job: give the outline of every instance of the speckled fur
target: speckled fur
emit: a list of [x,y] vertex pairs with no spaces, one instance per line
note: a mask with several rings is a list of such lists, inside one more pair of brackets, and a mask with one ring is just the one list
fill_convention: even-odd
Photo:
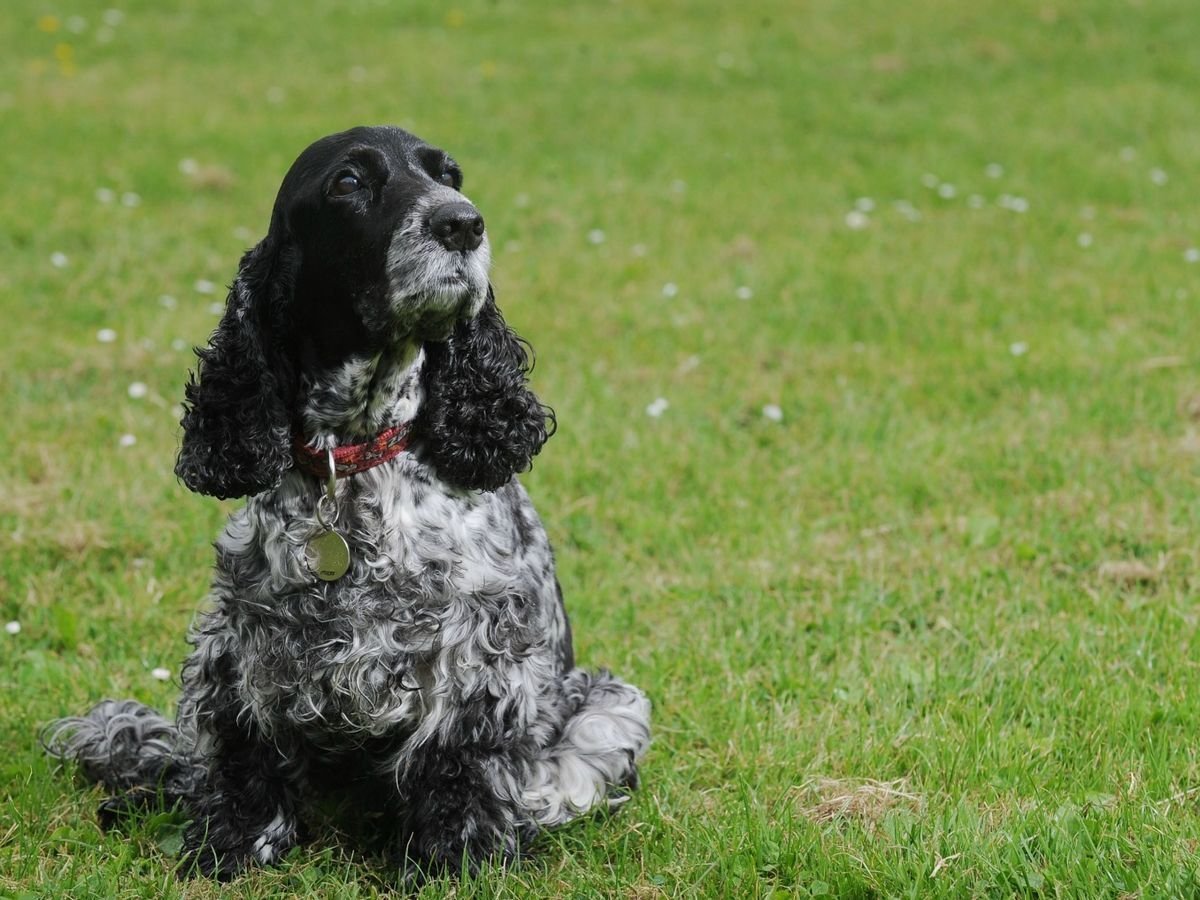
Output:
[[[81,773],[115,795],[104,807],[108,820],[158,799],[182,803],[191,815],[180,872],[229,878],[251,864],[273,864],[300,841],[304,824],[334,796],[411,875],[516,859],[539,830],[622,802],[637,782],[636,764],[649,743],[649,703],[640,691],[609,674],[576,669],[569,626],[546,533],[515,473],[528,467],[554,421],[526,386],[526,353],[500,315],[486,281],[487,252],[443,252],[419,230],[430,209],[453,191],[432,181],[440,152],[395,129],[358,129],[319,142],[303,154],[283,183],[268,238],[245,258],[225,315],[190,386],[179,472],[192,489],[220,496],[250,495],[219,536],[210,601],[195,623],[175,722],[134,701],[103,701],[82,717],[58,720],[43,735],[51,754],[79,761]],[[411,448],[388,463],[337,482],[338,528],[351,546],[351,569],[334,583],[317,580],[304,561],[304,544],[320,530],[314,513],[323,485],[292,467],[281,447],[298,428],[315,447],[335,446],[413,419]],[[355,218],[363,252],[339,252],[359,268],[342,273],[349,300],[322,308],[348,318],[308,343],[292,326],[308,317],[305,284],[340,283],[312,265],[315,234],[328,241],[320,215],[347,214],[334,200],[312,201],[308,183],[326,184],[365,146],[374,154],[375,194],[351,213],[383,219],[381,238]]]

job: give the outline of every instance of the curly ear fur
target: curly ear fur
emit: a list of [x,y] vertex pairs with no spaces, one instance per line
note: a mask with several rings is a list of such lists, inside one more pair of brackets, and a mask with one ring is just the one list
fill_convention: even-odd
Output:
[[185,388],[185,411],[181,422],[184,432],[175,472],[192,491],[222,498],[249,496],[276,486],[291,463],[291,416],[295,387],[295,370],[286,352],[285,309],[291,299],[300,251],[290,246],[278,248],[270,235],[244,255],[228,296],[226,309],[206,348],[195,350],[200,363]]
[[489,286],[487,299],[477,316],[459,323],[445,342],[426,342],[424,374],[425,399],[414,425],[415,432],[424,445],[424,453],[442,479],[455,486],[467,489],[495,490],[508,482],[514,474],[529,470],[533,459],[556,426],[553,410],[543,405],[527,386],[527,373],[532,369],[526,346],[505,323]]

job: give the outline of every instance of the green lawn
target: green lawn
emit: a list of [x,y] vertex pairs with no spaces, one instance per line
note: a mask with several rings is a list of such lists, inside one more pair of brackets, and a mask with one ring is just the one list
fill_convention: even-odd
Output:
[[34,742],[38,725],[104,696],[133,697],[171,709],[177,677],[187,625],[205,595],[213,540],[232,506],[189,494],[172,476],[182,382],[243,249],[262,235],[282,172],[312,138],[359,123],[397,123],[454,152],[492,233],[496,293],[511,323],[538,348],[537,388],[561,423],[526,482],[554,539],[582,663],[610,667],[653,697],[655,736],[641,790],[616,818],[561,830],[521,869],[426,886],[422,897],[1172,897],[1200,895],[1200,573],[1200,114],[1200,16],[1190,0],[1089,0],[650,2],[199,2],[8,0],[0,17],[0,314],[0,617],[20,633],[0,633],[0,896],[366,897],[388,892],[389,877],[329,837],[228,887],[177,884],[171,874],[178,823],[161,817],[125,835],[102,835],[92,815],[98,798],[43,761]]

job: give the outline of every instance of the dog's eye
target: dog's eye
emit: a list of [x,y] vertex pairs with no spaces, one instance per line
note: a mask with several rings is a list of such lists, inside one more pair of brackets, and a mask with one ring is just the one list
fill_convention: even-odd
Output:
[[438,177],[439,182],[447,186],[457,190],[461,184],[461,175],[457,170],[451,169],[445,169]]
[[360,179],[352,173],[347,172],[337,176],[330,188],[330,194],[337,196],[346,196],[354,193],[361,189],[363,185]]

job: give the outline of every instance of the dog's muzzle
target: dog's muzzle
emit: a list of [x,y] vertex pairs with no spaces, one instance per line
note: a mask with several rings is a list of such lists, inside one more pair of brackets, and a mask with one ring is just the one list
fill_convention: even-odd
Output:
[[394,233],[387,255],[387,272],[389,283],[389,314],[393,324],[404,330],[421,334],[428,339],[442,339],[457,321],[475,316],[487,296],[490,247],[483,219],[477,209],[460,194],[445,188],[433,192]]

